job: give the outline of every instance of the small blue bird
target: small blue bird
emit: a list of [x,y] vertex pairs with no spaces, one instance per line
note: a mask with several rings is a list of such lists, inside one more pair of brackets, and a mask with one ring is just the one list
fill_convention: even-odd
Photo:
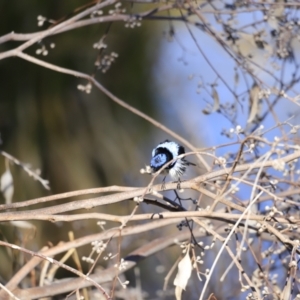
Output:
[[184,147],[172,141],[166,140],[164,142],[160,143],[157,147],[153,149],[152,153],[152,157],[150,165],[152,173],[156,172],[162,168],[166,164],[171,161],[174,161],[164,169],[162,173],[168,174],[175,180],[180,182],[180,178],[185,172],[187,166],[192,165],[196,165],[183,158],[185,157],[176,159],[179,155],[186,153]]

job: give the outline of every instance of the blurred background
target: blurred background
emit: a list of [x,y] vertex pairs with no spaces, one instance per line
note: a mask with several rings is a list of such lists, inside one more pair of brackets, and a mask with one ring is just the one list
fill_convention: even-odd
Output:
[[[78,90],[77,86],[88,84],[81,79],[48,70],[17,58],[11,58],[0,61],[0,118],[1,148],[33,168],[41,170],[41,176],[49,181],[51,190],[47,191],[17,166],[11,165],[15,190],[13,202],[22,201],[48,195],[82,189],[115,185],[140,187],[149,183],[150,176],[140,174],[140,169],[149,163],[152,150],[159,142],[171,137],[141,118],[117,105],[93,87],[90,95]],[[139,28],[126,28],[123,22],[115,23],[110,26],[106,23],[85,27],[48,38],[29,48],[26,52],[35,57],[37,50],[46,47],[49,53],[38,57],[59,66],[93,75],[98,52],[93,46],[108,31],[105,41],[107,53],[115,52],[119,56],[105,75],[98,71],[96,79],[119,98],[167,126],[199,148],[228,142],[227,137],[221,134],[223,129],[229,130],[233,125],[229,120],[217,113],[208,116],[202,113],[211,101],[210,95],[201,88],[206,84],[216,82],[216,76],[199,51],[184,24],[165,21],[150,21],[144,20]],[[63,1],[59,0],[45,1],[29,0],[25,2],[13,0],[0,2],[2,17],[0,36],[13,31],[17,33],[30,33],[39,31],[37,16],[41,15],[49,19],[58,20],[66,16],[76,8],[85,5],[85,1]],[[11,242],[19,241],[32,250],[37,250],[49,243],[55,244],[68,239],[67,232],[73,230],[76,237],[100,231],[95,221],[64,223],[31,222],[37,227],[34,236],[24,236],[20,229],[4,224],[0,225],[2,237]],[[245,84],[234,83],[235,65],[213,39],[196,28],[197,36],[208,56],[235,91],[239,93],[245,89]],[[174,247],[168,256],[160,254],[139,265],[146,270],[160,264],[166,268],[159,276],[150,276],[146,271],[147,280],[142,280],[144,289],[152,293],[162,286],[164,276],[180,254],[180,249]],[[0,260],[7,259],[7,264],[0,264],[0,274],[4,282],[25,262],[19,257],[15,259],[4,249],[0,249]],[[132,211],[135,203],[122,202],[93,210],[124,216]],[[123,242],[124,254],[162,234],[154,231],[147,236],[136,236]],[[216,87],[222,101],[232,103],[236,101],[223,84]],[[240,109],[238,122],[244,129],[248,116],[248,99],[245,95],[244,105],[247,109]],[[279,118],[285,119],[292,109],[290,105],[285,102],[276,108]],[[0,45],[0,52],[15,48],[20,42],[11,42]],[[226,282],[215,287],[219,294],[230,294]],[[139,4],[127,4],[127,11],[139,9]],[[257,53],[248,45],[246,49],[261,59],[264,53]],[[140,206],[139,211],[157,211],[152,207]],[[5,158],[0,161],[0,173],[5,172]],[[186,176],[202,173],[204,169],[198,168]],[[265,120],[266,126],[272,126],[274,120],[270,117]],[[164,234],[174,233],[178,230],[173,225]],[[89,246],[80,250],[85,256],[90,250]],[[219,268],[226,268],[227,260],[223,259]],[[271,81],[265,74],[261,76],[265,82]],[[128,278],[134,278],[132,271],[127,274]],[[55,48],[49,47],[54,42]]]
[[[1,148],[25,163],[30,164],[33,169],[40,169],[42,177],[50,181],[51,190],[47,191],[17,166],[10,165],[14,180],[14,191],[13,202],[22,201],[47,195],[82,189],[114,185],[131,186],[143,186],[149,183],[150,176],[140,174],[140,169],[149,163],[152,149],[160,142],[170,137],[139,117],[118,106],[94,87],[89,95],[77,89],[78,84],[85,85],[87,82],[37,66],[17,58],[9,58],[0,62],[0,118]],[[126,102],[164,124],[199,146],[201,142],[201,131],[195,132],[188,122],[188,117],[181,109],[180,105],[189,103],[181,93],[181,87],[188,82],[187,74],[178,73],[178,77],[169,79],[164,76],[167,68],[171,73],[173,64],[180,64],[180,47],[176,46],[179,51],[169,60],[161,60],[161,50],[170,43],[167,33],[169,29],[168,23],[145,21],[141,27],[133,29],[125,28],[124,23],[115,23],[110,27],[106,38],[107,52],[116,52],[119,58],[105,74],[98,72],[96,77],[107,89]],[[108,28],[109,24],[100,24],[71,31],[48,38],[26,51],[35,57],[37,50],[45,46],[49,52],[47,56],[39,55],[39,58],[63,67],[91,74],[95,71],[94,65],[98,52],[92,46],[99,41]],[[0,11],[4,12],[1,23],[0,36],[13,31],[17,33],[30,33],[42,30],[37,25],[37,17],[41,15],[51,19],[58,20],[87,2],[83,1],[45,1],[30,0],[26,2],[8,1],[0,1]],[[2,237],[10,242],[20,243],[32,250],[38,250],[45,245],[68,239],[67,232],[72,229],[77,237],[100,231],[95,222],[52,223],[35,221],[31,224],[36,226],[34,237],[20,229],[3,223],[0,228]],[[0,249],[1,261],[7,260],[7,264],[1,264],[0,270],[4,283],[24,262],[24,258],[14,256],[5,249]],[[112,205],[93,210],[123,215],[130,213],[135,204],[123,202],[120,204]],[[136,243],[131,243],[129,239],[123,245],[127,252],[148,241],[144,237],[134,237]],[[161,278],[148,278],[145,282],[153,291],[162,284],[164,273]],[[0,45],[1,52],[18,46],[20,42],[10,42]],[[175,87],[178,93],[175,99],[173,94],[165,95],[166,88],[173,92]],[[175,250],[176,256],[168,258],[170,266],[181,252]],[[0,162],[0,172],[5,172],[5,162],[4,157]],[[151,259],[144,263],[143,269],[154,264]],[[81,250],[86,255],[91,250],[89,246]],[[160,257],[160,262],[166,264],[165,258]],[[168,232],[177,232],[175,226]],[[55,48],[50,48],[51,43],[55,43]],[[1,203],[5,201],[1,194]],[[155,237],[155,231],[150,236]]]

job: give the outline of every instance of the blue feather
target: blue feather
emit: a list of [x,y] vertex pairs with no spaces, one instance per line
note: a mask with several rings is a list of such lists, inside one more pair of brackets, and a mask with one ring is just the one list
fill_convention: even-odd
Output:
[[167,163],[167,156],[164,154],[158,154],[154,156],[151,160],[151,167],[155,169],[160,169],[163,165]]

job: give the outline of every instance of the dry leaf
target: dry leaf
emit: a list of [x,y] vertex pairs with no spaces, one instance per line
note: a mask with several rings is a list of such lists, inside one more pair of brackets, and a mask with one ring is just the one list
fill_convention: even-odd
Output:
[[178,286],[176,286],[175,290],[175,294],[176,300],[181,300],[182,290],[182,288]]
[[10,221],[10,224],[14,226],[22,229],[26,229],[35,230],[36,228],[36,227],[27,221]]
[[292,286],[291,279],[289,279],[282,292],[280,296],[280,300],[284,300],[291,299],[291,294]]
[[206,108],[202,110],[202,113],[206,115],[208,115],[212,113],[212,111],[210,109]]
[[211,294],[210,295],[208,299],[209,300],[217,300],[217,299],[213,293]]
[[192,269],[192,264],[190,258],[188,248],[187,251],[185,255],[178,265],[178,271],[176,277],[174,281],[174,284],[176,287],[175,291],[176,299],[179,300],[181,299],[182,289],[184,289],[185,291],[186,286],[191,275]]
[[214,101],[214,103],[213,107],[212,112],[216,112],[215,111],[219,110],[220,105],[219,96],[217,91],[214,86],[212,89],[212,97]]
[[235,86],[237,86],[239,83],[239,74],[236,70],[235,72],[234,79]]
[[248,123],[250,123],[254,121],[259,112],[259,103],[260,99],[259,97],[260,89],[256,83],[255,83],[251,89],[250,92],[250,100],[249,98],[250,108],[249,116],[247,122]]
[[1,193],[2,192],[5,199],[5,203],[7,204],[11,204],[14,191],[13,178],[8,165],[8,161],[6,164],[6,171],[2,174],[0,184]]
[[253,56],[256,52],[257,48],[257,46],[255,42],[253,34],[245,33],[240,32],[239,35],[240,38],[235,42],[238,52],[244,57],[249,57],[249,55]]

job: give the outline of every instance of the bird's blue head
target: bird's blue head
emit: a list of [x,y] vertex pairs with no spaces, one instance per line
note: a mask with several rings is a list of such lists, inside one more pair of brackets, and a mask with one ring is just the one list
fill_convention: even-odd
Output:
[[[159,170],[167,163],[173,159],[173,156],[171,152],[167,149],[163,147],[158,147],[156,148],[155,148],[152,154],[152,157],[150,165],[153,171],[154,172],[155,172]],[[168,166],[167,165],[166,169],[169,169],[171,166],[172,165]]]
[[167,163],[168,162],[167,157],[167,155],[163,153],[159,153],[161,154],[158,154],[153,157],[152,156],[151,163],[151,168],[152,168],[154,172],[158,171],[159,169],[163,167],[163,165]]

